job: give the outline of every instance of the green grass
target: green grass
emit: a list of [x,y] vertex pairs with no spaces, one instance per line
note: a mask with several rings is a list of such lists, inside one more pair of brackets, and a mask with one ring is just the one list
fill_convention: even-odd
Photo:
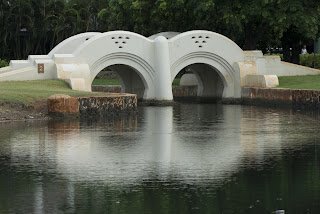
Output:
[[[117,79],[102,79],[104,78],[99,79],[95,78],[92,84],[93,85],[121,85],[120,81]],[[176,80],[175,78],[172,84],[175,86],[178,86],[180,82],[180,78],[176,78]]]
[[99,94],[100,93],[83,92],[71,90],[67,83],[63,81],[59,80],[38,80],[36,81],[16,81],[0,82],[0,102],[16,103],[29,104],[33,102],[47,99],[50,96],[54,94],[64,94],[72,96],[84,96],[88,95]]
[[313,89],[320,90],[320,75],[308,75],[306,76],[291,76],[279,77],[279,81],[280,85],[277,87],[281,88],[300,89]]
[[99,79],[95,78],[92,84],[93,85],[121,85],[120,81],[117,79]]

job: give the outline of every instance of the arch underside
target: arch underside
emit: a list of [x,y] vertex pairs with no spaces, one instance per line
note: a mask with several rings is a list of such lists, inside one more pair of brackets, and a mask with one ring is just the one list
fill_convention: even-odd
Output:
[[153,81],[154,77],[154,72],[151,66],[138,57],[127,54],[114,54],[112,55],[108,55],[98,60],[90,66],[91,74],[91,83],[95,78],[103,69],[108,68],[113,71],[119,76],[121,84],[122,92],[137,94],[138,99],[154,99]]
[[192,53],[181,58],[175,62],[172,66],[171,71],[172,81],[182,69],[187,68],[190,72],[195,74],[197,78],[198,82],[198,96],[206,98],[236,98],[240,97],[240,84],[238,79],[237,81],[237,76],[239,75],[231,65],[227,61],[220,57],[216,55],[209,53]]
[[129,93],[136,94],[138,98],[138,99],[142,99],[144,96],[145,90],[145,86],[143,81],[136,70],[133,68],[127,65],[120,64],[116,64],[108,67],[108,69],[109,69],[117,74],[120,80],[121,86],[121,92],[124,93]]
[[189,72],[194,74],[197,80],[197,96],[200,98],[208,100],[217,100],[221,99],[223,95],[224,87],[225,87],[222,79],[219,74],[219,71],[218,71],[213,67],[209,65],[200,63],[190,65],[185,69]]

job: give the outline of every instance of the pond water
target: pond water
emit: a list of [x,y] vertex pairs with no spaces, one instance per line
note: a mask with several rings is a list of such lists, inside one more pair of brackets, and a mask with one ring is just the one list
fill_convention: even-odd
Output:
[[204,104],[178,104],[172,107],[141,107],[137,115],[96,120],[51,121],[26,123],[0,123],[0,213],[220,213],[271,213],[277,210],[285,210],[285,213],[320,213],[320,152],[319,121],[317,117],[287,110],[240,106]]

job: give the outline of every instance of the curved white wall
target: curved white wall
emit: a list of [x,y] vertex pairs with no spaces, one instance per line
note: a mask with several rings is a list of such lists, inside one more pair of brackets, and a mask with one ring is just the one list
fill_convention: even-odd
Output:
[[[45,67],[45,72],[49,72],[54,73],[57,78],[67,81],[73,89],[78,90],[91,91],[91,86],[92,82],[98,73],[103,69],[110,66],[118,69],[125,88],[130,88],[144,99],[168,100],[172,100],[172,82],[175,77],[183,68],[197,64],[206,64],[208,69],[198,69],[198,75],[203,81],[203,92],[198,95],[208,96],[222,92],[222,98],[240,98],[240,71],[238,63],[244,61],[244,52],[233,41],[219,34],[208,31],[191,31],[179,34],[168,40],[164,36],[159,36],[154,39],[150,39],[135,33],[124,31],[113,31],[104,33],[84,33],[69,38],[62,42],[56,47],[46,56],[30,56],[30,60],[27,64],[36,68],[38,64],[43,63]],[[210,90],[217,90],[217,93],[206,93]],[[210,81],[218,86],[210,86]],[[127,72],[125,67],[131,68]],[[220,78],[222,83],[216,82]]]

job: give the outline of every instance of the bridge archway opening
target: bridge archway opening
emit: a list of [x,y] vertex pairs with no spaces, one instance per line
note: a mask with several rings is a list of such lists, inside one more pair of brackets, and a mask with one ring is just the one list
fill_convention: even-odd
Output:
[[105,67],[101,70],[95,77],[92,84],[93,91],[99,91],[115,93],[129,93],[136,94],[139,100],[144,98],[144,96],[146,87],[144,82],[139,73],[136,69],[128,65],[122,64],[116,64]]
[[189,65],[185,67],[178,73],[173,81],[173,90],[177,90],[174,93],[174,99],[178,101],[183,100],[187,101],[189,100],[193,101],[194,100],[202,102],[217,102],[222,99],[225,87],[224,79],[220,71],[211,65],[204,63],[195,63]]

